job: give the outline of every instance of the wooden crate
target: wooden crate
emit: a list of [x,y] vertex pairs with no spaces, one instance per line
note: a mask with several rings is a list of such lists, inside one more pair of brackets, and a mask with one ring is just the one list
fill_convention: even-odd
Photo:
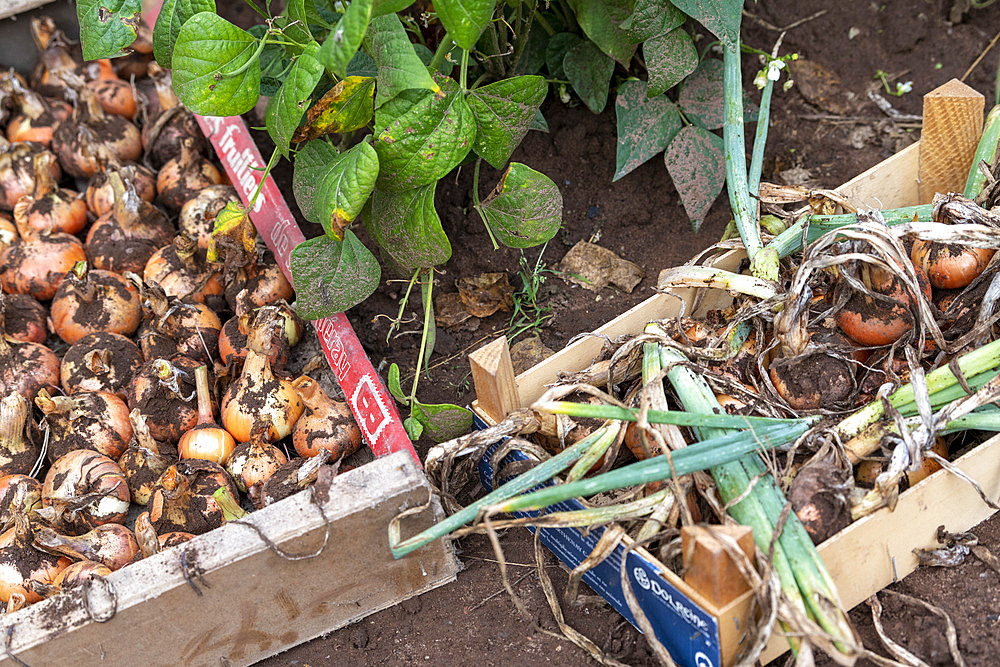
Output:
[[[439,541],[400,560],[394,559],[388,547],[387,524],[403,509],[432,503],[404,529],[419,532],[444,516],[421,470],[406,452],[397,452],[335,477],[325,500],[313,502],[310,492],[298,494],[248,515],[245,521],[261,532],[233,522],[111,574],[105,583],[51,598],[0,619],[0,637],[8,641],[1,665],[25,664],[36,665],[247,665],[351,623],[370,614],[454,580],[458,567],[451,547]],[[280,556],[276,549],[292,555],[320,553],[312,558],[293,560]],[[259,534],[267,537],[275,548],[266,544]]]
[[[837,584],[843,604],[849,609],[888,585],[912,572],[918,565],[913,550],[936,545],[936,527],[944,525],[951,531],[966,531],[995,513],[978,496],[969,484],[942,470],[902,493],[893,512],[884,509],[854,523],[817,547]],[[666,295],[655,295],[596,330],[601,336],[585,337],[516,377],[515,407],[532,405],[561,371],[572,372],[587,367],[600,353],[605,338],[641,331],[648,321],[676,316],[679,301]],[[919,161],[919,144],[914,144],[838,188],[859,207],[898,208],[918,202],[917,176]],[[744,639],[741,632],[750,603],[749,593],[722,608],[715,608],[666,567],[660,564],[664,579],[717,618],[723,664],[731,664],[738,658]],[[977,481],[989,498],[1000,497],[1000,436],[993,437],[953,463]],[[765,664],[789,650],[786,640],[776,631],[760,659]],[[715,266],[736,271],[744,257],[742,252],[730,252],[716,260]],[[706,297],[702,310],[723,307],[732,300],[722,292],[714,292]],[[495,423],[497,415],[489,415],[476,401],[472,406],[487,423]],[[677,295],[690,300],[694,290],[676,290]],[[645,559],[657,560],[642,548],[637,550]]]

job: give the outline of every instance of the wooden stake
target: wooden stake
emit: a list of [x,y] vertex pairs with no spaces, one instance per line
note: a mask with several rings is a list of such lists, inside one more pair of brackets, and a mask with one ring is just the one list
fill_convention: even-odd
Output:
[[520,407],[512,362],[506,337],[503,336],[471,353],[469,358],[479,409],[497,422],[502,421],[507,414]]
[[752,563],[755,551],[751,527],[739,525],[715,526],[710,529],[700,525],[685,527],[681,528],[683,561],[685,569],[684,581],[717,607],[721,608],[750,589],[740,570],[722,544],[712,533],[717,531],[733,538]]
[[920,155],[918,173],[920,203],[929,204],[936,192],[959,192],[963,190],[977,144],[983,128],[985,99],[983,95],[955,78],[923,96],[923,122],[920,144]]

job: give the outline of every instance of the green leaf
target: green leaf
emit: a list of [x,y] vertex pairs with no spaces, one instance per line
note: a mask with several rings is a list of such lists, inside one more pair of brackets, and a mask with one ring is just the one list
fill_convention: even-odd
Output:
[[[260,63],[256,56],[257,41],[250,34],[211,12],[199,12],[183,24],[174,47],[172,80],[173,89],[180,101],[194,113],[206,116],[233,116],[242,114],[254,107],[259,98],[260,78]],[[248,67],[238,74],[232,74],[248,63]]]
[[360,76],[373,78],[377,77],[378,71],[374,60],[367,54],[362,51],[358,51],[352,58],[347,67],[346,72],[347,76]]
[[400,378],[400,371],[397,363],[391,363],[387,376],[387,386],[390,393],[395,399],[405,405],[410,401],[404,393],[401,387]]
[[276,27],[281,28],[284,36],[297,43],[297,44],[285,47],[291,55],[298,55],[305,48],[299,44],[306,45],[313,42],[313,37],[309,27],[309,17],[305,5],[305,0],[288,0],[284,11],[275,22]]
[[200,12],[216,12],[215,0],[164,0],[153,29],[153,51],[156,61],[163,67],[167,69],[171,68],[174,45],[182,25],[191,17]]
[[467,409],[451,404],[425,404],[414,401],[412,407],[412,418],[418,421],[422,427],[422,432],[435,442],[443,442],[460,436],[469,432],[473,424],[473,414]]
[[537,28],[530,30],[527,42],[512,73],[515,75],[529,75],[538,74],[545,63],[545,56],[547,41],[547,34],[542,30]]
[[647,66],[649,85],[648,94],[652,97],[660,95],[679,83],[698,68],[698,54],[693,41],[688,33],[683,29],[676,29],[670,32],[648,39],[643,45],[643,55]]
[[435,182],[425,186],[399,192],[388,192],[378,189],[373,193],[370,208],[364,211],[363,219],[366,228],[373,239],[392,259],[404,273],[411,274],[418,269],[434,267],[447,261],[451,255],[451,246],[434,206]]
[[553,78],[560,79],[565,78],[565,72],[563,66],[563,61],[567,52],[583,40],[577,34],[564,32],[555,34],[549,39],[546,47],[545,60],[546,65],[550,74]]
[[314,139],[330,134],[349,132],[366,126],[373,116],[374,112],[373,102],[375,79],[364,77],[347,77],[335,85],[328,91],[308,110],[306,123],[298,128],[292,138],[292,142],[297,143]]
[[615,104],[617,124],[616,172],[612,181],[617,181],[666,148],[682,126],[682,121],[676,105],[663,95],[651,98],[647,94],[647,83],[637,80],[627,80],[619,88]]
[[80,39],[85,60],[108,58],[124,55],[124,50],[136,39],[138,26],[141,20],[142,0],[77,0],[77,15],[80,27]]
[[396,13],[401,11],[413,4],[414,0],[374,0],[372,16],[377,17]]
[[457,45],[464,49],[470,50],[474,47],[482,32],[492,17],[496,4],[496,0],[435,0],[434,8],[442,25]]
[[698,126],[690,125],[681,129],[667,148],[665,155],[665,164],[677,190],[695,231],[699,229],[709,209],[721,190],[725,182],[725,160],[723,142],[720,137]]
[[671,0],[672,4],[689,16],[697,21],[721,40],[728,47],[734,47],[738,41],[744,0]]
[[529,130],[533,130],[540,131],[545,133],[549,133],[549,125],[539,109],[529,126]]
[[358,143],[342,154],[323,140],[309,141],[295,156],[292,184],[295,200],[303,214],[309,221],[323,226],[326,233],[333,238],[342,238],[343,231],[359,214],[374,189],[379,169],[378,159],[372,147],[366,142]]
[[417,55],[400,20],[395,14],[372,18],[364,40],[365,48],[375,61],[378,69],[375,106],[377,108],[404,90],[415,89],[425,89],[437,92],[439,88]]
[[434,182],[449,172],[462,161],[471,149],[476,131],[475,119],[464,96],[458,91],[443,92],[426,96],[390,123],[378,136],[375,147],[380,163],[379,185],[381,189],[397,191],[414,188]]
[[381,106],[375,109],[374,118],[374,129],[377,134],[385,129],[398,118],[407,113],[412,107],[425,99],[434,95],[431,91],[420,89],[413,89],[404,91]]
[[372,294],[378,286],[381,274],[378,261],[357,238],[351,231],[346,230],[343,242],[324,236],[308,240],[295,247],[291,254],[290,264],[293,285],[296,292],[296,310],[303,319],[314,320],[333,315],[358,304]]
[[640,43],[652,38],[662,35],[682,25],[686,19],[686,15],[670,3],[662,0],[636,0],[633,12],[620,26],[626,33],[632,43]]
[[708,130],[721,128],[723,123],[723,62],[715,58],[706,58],[691,75],[686,78],[680,86],[678,92],[678,104],[688,119]]
[[409,438],[414,441],[418,440],[423,433],[424,427],[417,418],[411,416],[404,419],[403,424],[405,430]]
[[570,49],[564,58],[563,65],[566,76],[579,96],[594,113],[601,113],[606,106],[611,78],[614,68],[614,61],[602,53],[592,42],[584,41]]
[[336,25],[330,32],[320,49],[318,57],[325,67],[342,79],[346,77],[348,66],[360,47],[369,24],[372,13],[372,0],[352,0],[347,9]]
[[552,238],[560,227],[563,202],[560,191],[553,181],[543,174],[521,163],[512,162],[492,193],[482,202],[479,210],[493,234],[503,244],[513,248],[527,248],[541,244]]
[[619,26],[631,13],[631,0],[575,0],[576,18],[584,33],[606,54],[627,68],[636,48],[628,36]]
[[548,85],[542,76],[520,76],[499,81],[470,91],[467,101],[476,121],[477,131],[473,147],[475,151],[496,169],[502,168],[526,134],[548,90]]
[[323,74],[323,67],[315,57],[320,47],[313,41],[295,60],[287,77],[275,97],[271,98],[265,114],[265,121],[268,132],[277,149],[287,158],[291,139],[296,131],[305,113],[310,96]]

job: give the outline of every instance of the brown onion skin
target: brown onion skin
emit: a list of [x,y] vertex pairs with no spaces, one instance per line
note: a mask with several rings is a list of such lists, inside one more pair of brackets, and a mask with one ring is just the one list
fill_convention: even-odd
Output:
[[[33,142],[24,142],[11,145],[7,150],[0,150],[0,210],[11,211],[21,197],[31,195],[34,191],[35,178],[34,161],[35,156],[48,151],[44,145]],[[61,177],[62,171],[58,162],[53,160],[49,166],[52,179],[57,182]]]
[[[0,399],[0,474],[6,475],[25,474],[31,472],[38,461],[41,453],[41,439],[32,438],[33,424],[31,420],[31,407],[27,399],[17,393],[12,393]],[[9,505],[4,507],[5,511],[11,507]]]
[[43,597],[31,589],[29,582],[33,580],[43,584],[51,586],[60,572],[66,569],[71,563],[69,558],[47,554],[36,549],[33,545],[33,531],[30,527],[26,518],[22,518],[23,525],[13,527],[0,536],[0,576],[0,602],[8,603],[12,595],[23,596],[25,603],[30,604],[41,601]]
[[150,257],[160,248],[170,242],[176,232],[166,215],[150,206],[146,211],[147,215],[137,223],[124,222],[118,219],[113,209],[94,222],[87,234],[85,247],[87,255],[95,268],[120,273],[129,271],[141,274]]
[[27,294],[41,301],[49,300],[54,296],[60,285],[65,274],[79,262],[87,260],[84,248],[77,238],[66,234],[57,233],[48,235],[40,235],[30,239],[23,239],[4,250],[0,257],[0,283],[6,293]]
[[23,343],[27,342],[38,343],[44,343],[48,335],[48,327],[47,323],[48,313],[43,305],[31,296],[23,294],[9,294],[3,296],[4,322],[4,332],[9,341]]
[[159,535],[171,532],[202,534],[220,526],[225,522],[223,511],[212,496],[219,488],[226,488],[235,499],[238,492],[232,479],[218,463],[200,459],[181,460],[165,472],[155,486],[148,505],[151,524]]
[[137,127],[121,116],[104,113],[91,91],[84,88],[77,93],[81,95],[81,102],[77,107],[75,117],[59,124],[54,132],[51,145],[62,167],[68,174],[80,178],[89,178],[106,167],[111,162],[134,162],[142,155],[141,138]]
[[174,242],[159,249],[147,262],[143,272],[144,282],[158,284],[167,296],[221,308],[225,304],[222,284],[219,279],[218,269],[206,260],[206,250],[196,247],[188,247],[184,244],[194,244],[194,240],[182,235],[175,238]]
[[0,213],[0,253],[18,240],[19,236],[16,225],[13,220],[8,214]]
[[142,309],[138,291],[130,281],[115,273],[96,269],[87,271],[81,279],[75,271],[67,274],[51,303],[51,318],[55,333],[66,342],[72,345],[88,334],[102,332],[129,335],[137,329],[142,318]]
[[223,425],[238,442],[250,441],[252,429],[262,421],[268,425],[265,439],[270,442],[279,440],[291,433],[296,421],[305,408],[291,382],[274,376],[266,357],[251,348],[239,377],[229,385],[222,400],[221,419]]
[[[889,306],[862,294],[854,294],[847,303],[835,316],[836,323],[849,338],[858,344],[876,346],[889,345],[897,340],[912,328],[912,318],[904,305]],[[912,304],[912,298],[898,279],[892,278],[886,290],[878,290],[892,297],[902,304]],[[926,298],[930,301],[931,287],[926,275],[918,266],[914,266],[921,290]],[[874,310],[874,314],[862,311],[867,310]]]
[[41,504],[42,484],[36,479],[25,474],[8,474],[0,477],[0,525],[5,531],[12,520],[13,513],[19,512],[30,516]]
[[[242,364],[246,359],[248,352],[248,337],[246,331],[249,325],[246,321],[250,317],[245,315],[232,317],[222,327],[219,337],[219,356],[222,362],[227,365],[233,363]],[[286,339],[282,336],[275,336],[274,341],[268,353],[268,359],[273,368],[280,369],[286,364],[290,350]]]
[[239,445],[233,452],[226,466],[236,485],[240,490],[249,494],[256,507],[260,509],[263,505],[258,503],[261,499],[261,490],[268,479],[283,465],[288,462],[286,457],[277,447],[252,436],[250,441]]
[[235,188],[230,185],[214,185],[202,189],[195,197],[187,201],[181,209],[178,220],[178,226],[182,232],[196,239],[199,247],[208,249],[217,214],[230,203],[240,204],[240,199]]
[[18,231],[21,238],[27,238],[38,234],[58,232],[76,234],[83,230],[87,221],[87,207],[79,194],[66,189],[57,189],[43,196],[27,197],[22,198],[15,207],[15,213]]
[[50,145],[55,127],[60,123],[68,119],[72,113],[72,108],[67,104],[61,101],[48,99],[45,103],[46,107],[42,113],[33,117],[26,114],[20,114],[12,118],[7,126],[6,135],[9,141],[13,143],[26,142],[34,142],[46,146]]
[[38,391],[43,388],[52,389],[58,388],[60,368],[60,362],[57,356],[46,346],[34,343],[24,343],[10,346],[9,354],[0,353],[0,394],[4,395],[17,391],[29,401],[33,400]]
[[178,461],[177,449],[174,445],[155,441],[149,434],[140,432],[144,426],[141,415],[133,415],[133,424],[134,437],[125,451],[119,458],[118,462],[128,482],[133,502],[143,506],[147,505],[155,483],[168,467]]
[[[147,421],[150,432],[155,440],[177,443],[183,433],[194,427],[198,421],[197,404],[195,398],[195,369],[202,364],[194,359],[177,356],[168,361],[187,375],[177,377],[181,396],[175,395],[173,391],[163,385],[157,371],[159,359],[153,359],[147,362],[135,373],[127,395],[127,402],[130,409],[138,408]],[[183,400],[190,395],[191,401]]]
[[38,528],[35,532],[35,544],[47,551],[59,553],[75,560],[85,559],[100,563],[112,570],[117,570],[132,562],[139,550],[138,544],[134,533],[124,525],[113,523],[106,523],[98,526],[87,532],[77,536],[62,535],[49,528]]
[[129,409],[123,400],[113,394],[102,392],[80,392],[71,397],[57,396],[52,397],[40,392],[34,401],[45,414],[50,430],[47,455],[51,463],[73,450],[92,449],[116,461],[124,452],[132,437],[132,429],[129,419]]
[[[92,177],[85,192],[85,200],[87,208],[96,216],[100,217],[112,210],[115,202],[113,189],[108,180],[107,172],[99,172]],[[144,166],[137,164],[127,164],[117,169],[123,180],[132,184],[141,199],[150,203],[154,202],[156,195],[155,185],[156,181],[155,174]]]
[[[95,451],[89,450],[73,450],[56,460],[50,468],[43,483],[43,507],[57,507],[56,515],[59,519],[60,529],[65,529],[75,534],[82,534],[99,525],[110,523],[124,523],[128,510],[130,499],[127,483],[122,472],[115,461]],[[59,512],[63,505],[90,494],[102,494],[101,498],[74,512]]]
[[82,560],[71,564],[59,573],[56,577],[53,584],[59,591],[68,590],[81,585],[87,581],[94,578],[102,578],[111,574],[112,570],[102,563],[88,560]]
[[301,376],[292,383],[306,407],[304,414],[296,421],[292,434],[293,444],[297,453],[304,457],[312,457],[317,455],[321,449],[330,450],[332,460],[337,460],[353,454],[359,450],[362,444],[362,433],[353,416],[347,403],[333,400],[323,390],[315,380],[307,376]]
[[280,300],[290,301],[294,299],[294,290],[277,263],[268,263],[259,263],[248,275],[245,282],[236,281],[227,288],[227,298],[235,311],[244,308],[260,307],[272,304]]
[[93,91],[105,112],[131,119],[135,116],[137,107],[135,97],[130,84],[118,77],[109,59],[101,59],[97,61],[100,71],[97,79],[88,82],[87,86]]
[[960,289],[967,286],[984,271],[995,253],[994,249],[966,247],[953,247],[946,244],[917,239],[911,248],[911,260],[925,272],[931,285],[940,289]]
[[63,358],[60,369],[60,382],[63,389],[67,394],[72,395],[82,391],[106,391],[126,400],[127,391],[135,372],[142,366],[144,359],[140,350],[136,344],[124,336],[106,332],[100,332],[87,335],[82,338],[67,351]]
[[218,339],[222,325],[217,315],[206,304],[182,304],[164,319],[148,315],[140,327],[138,335],[141,350],[147,359],[180,355],[205,363],[211,363],[218,354]]
[[142,128],[142,142],[145,153],[149,161],[154,167],[159,168],[180,156],[184,140],[190,140],[194,151],[203,156],[207,151],[207,142],[193,114],[180,105],[163,111]]
[[192,143],[188,142],[182,150],[181,155],[165,163],[158,174],[157,181],[158,201],[169,209],[176,211],[182,208],[185,203],[196,196],[201,189],[221,183],[223,179],[218,169],[209,161],[194,150]]

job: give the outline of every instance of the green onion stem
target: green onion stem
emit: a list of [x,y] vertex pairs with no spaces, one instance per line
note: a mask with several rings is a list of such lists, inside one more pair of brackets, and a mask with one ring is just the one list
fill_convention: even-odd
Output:
[[686,265],[665,269],[660,274],[660,284],[681,287],[713,288],[742,294],[760,299],[766,299],[778,295],[778,288],[776,283],[762,278],[736,273],[713,267]]
[[[841,214],[837,215],[810,215],[803,218],[770,241],[767,247],[775,249],[781,258],[789,256],[802,249],[803,229],[808,223],[807,242],[812,243],[825,233],[848,225],[857,224],[858,219],[856,214]],[[918,205],[880,211],[888,225],[892,226],[912,222],[915,215],[919,221],[931,222],[931,205]]]
[[581,478],[591,470],[594,466],[604,455],[617,438],[620,428],[607,428],[604,435],[594,442],[590,448],[584,453],[571,469],[567,476],[567,481],[574,481]]
[[975,152],[963,193],[966,197],[974,198],[979,195],[985,181],[985,176],[980,172],[979,167],[980,162],[984,161],[992,165],[995,158],[1000,138],[1000,105],[994,107],[986,117],[983,132]]
[[751,161],[748,178],[749,191],[753,195],[758,195],[765,147],[768,132],[770,104],[775,81],[767,77],[766,83],[762,92]]
[[747,175],[744,131],[742,78],[740,66],[740,49],[738,41],[734,44],[724,47],[724,122],[723,127],[727,191],[737,227],[751,262],[762,247],[756,216],[751,205]]
[[[677,410],[648,410],[647,421],[652,424],[671,424],[679,426],[691,426],[725,428],[748,428],[756,426],[783,424],[799,424],[804,423],[811,425],[819,421],[820,417],[788,418],[777,418],[721,413],[704,414]],[[535,411],[581,418],[610,419],[631,422],[637,422],[639,410],[614,405],[604,404],[578,403],[570,401],[538,402],[531,407]]]

